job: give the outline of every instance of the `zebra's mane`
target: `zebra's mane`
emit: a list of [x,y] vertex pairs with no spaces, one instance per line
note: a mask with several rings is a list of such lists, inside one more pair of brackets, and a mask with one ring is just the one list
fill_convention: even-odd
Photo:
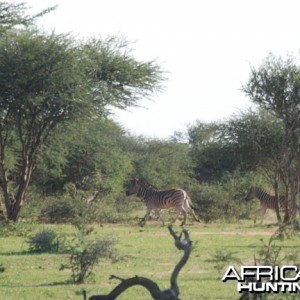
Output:
[[146,180],[142,178],[142,179],[139,180],[139,184],[140,183],[146,188],[152,188],[157,190],[158,188],[152,184],[151,184]]
[[268,194],[270,194],[263,189],[264,188],[257,187],[253,187],[250,189],[254,190]]
[[[253,187],[250,189],[255,190],[261,193],[262,193],[271,197],[275,197],[275,195],[271,194],[263,189],[264,188],[257,187]],[[280,198],[285,196],[279,195],[279,199]]]

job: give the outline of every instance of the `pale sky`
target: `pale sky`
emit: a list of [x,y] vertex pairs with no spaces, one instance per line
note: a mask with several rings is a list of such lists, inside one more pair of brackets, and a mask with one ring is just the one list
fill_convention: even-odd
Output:
[[32,13],[57,4],[59,5],[57,9],[39,20],[38,25],[47,30],[55,30],[56,33],[69,32],[78,37],[105,37],[114,35],[121,36],[132,42],[133,53],[136,58],[143,61],[155,59],[168,74],[164,92],[153,96],[151,101],[145,100],[139,103],[146,108],[131,108],[127,111],[116,111],[115,119],[131,133],[146,135],[150,137],[166,138],[172,135],[174,131],[185,130],[188,124],[195,124],[196,120],[207,122],[225,120],[231,116],[247,109],[252,104],[240,90],[249,77],[251,66],[258,66],[270,52],[285,56],[289,53],[299,57],[300,41],[300,0],[211,0],[207,1],[197,0],[86,0],[28,0],[11,2],[26,2],[32,9]]

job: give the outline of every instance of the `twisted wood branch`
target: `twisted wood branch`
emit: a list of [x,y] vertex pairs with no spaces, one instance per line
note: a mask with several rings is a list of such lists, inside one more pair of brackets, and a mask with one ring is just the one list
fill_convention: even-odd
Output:
[[[94,295],[89,298],[89,300],[114,300],[127,289],[133,286],[138,285],[142,286],[148,290],[154,300],[179,300],[178,296],[180,292],[179,287],[177,283],[177,278],[180,271],[186,263],[189,258],[192,248],[192,243],[190,240],[189,234],[187,230],[183,229],[179,236],[175,233],[171,226],[168,227],[170,233],[174,239],[176,248],[184,251],[184,255],[175,267],[171,275],[170,282],[170,288],[162,291],[156,283],[148,278],[136,276],[131,278],[125,279],[112,275],[109,279],[118,279],[122,282],[112,290],[109,294],[105,295]],[[84,291],[84,296],[86,299],[86,295]]]

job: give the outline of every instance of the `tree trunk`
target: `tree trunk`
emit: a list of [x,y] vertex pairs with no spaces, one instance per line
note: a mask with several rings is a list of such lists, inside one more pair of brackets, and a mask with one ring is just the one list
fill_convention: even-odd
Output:
[[13,196],[10,194],[7,181],[6,180],[4,185],[2,181],[2,187],[5,200],[6,212],[6,216],[7,220],[16,221],[17,221],[21,209],[24,203],[26,194],[29,184],[33,169],[33,164],[28,162],[30,161],[28,160],[27,160],[23,168],[23,169],[22,173],[20,177],[20,181],[16,194]]
[[279,186],[280,176],[278,163],[277,162],[276,167],[274,179],[274,186],[275,196],[277,201],[276,210],[275,208],[278,223],[281,223],[282,221],[280,214],[280,210],[279,193]]
[[[289,198],[288,196],[286,197],[287,201],[285,203],[285,213],[284,222],[286,223],[290,221],[291,217],[294,217],[294,214],[296,206],[296,193],[295,178],[295,174],[293,166],[293,149],[292,145],[293,131],[292,127],[287,124],[285,124],[285,143],[287,160],[288,180],[288,185],[289,189],[288,192]],[[290,200],[290,204],[289,206],[289,202]]]

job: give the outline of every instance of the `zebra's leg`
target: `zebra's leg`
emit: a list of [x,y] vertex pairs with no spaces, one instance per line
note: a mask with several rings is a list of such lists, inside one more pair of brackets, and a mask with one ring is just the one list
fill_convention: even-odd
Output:
[[184,206],[182,207],[183,211],[185,211],[187,213],[191,213],[195,221],[200,222],[200,220],[195,213],[194,209],[186,202]]
[[185,210],[181,211],[183,212],[183,216],[184,218],[181,224],[181,226],[184,226],[186,224],[187,212]]
[[150,207],[149,209],[148,207],[145,215],[143,219],[140,223],[140,224],[142,227],[145,226],[146,223],[149,217],[151,211]]
[[179,216],[181,211],[178,209],[176,209],[176,214],[171,223],[172,224],[177,220]]
[[191,213],[192,214],[195,221],[200,222],[200,220],[195,213],[194,208],[193,210],[191,203],[190,205],[189,201],[186,201],[182,208],[188,213]]
[[162,223],[162,226],[166,226],[165,225],[164,221],[160,213],[159,209],[156,209],[154,210],[155,212],[158,216]]
[[192,214],[194,218],[194,220],[200,223],[200,220],[196,215],[193,209],[190,210],[190,211]]
[[260,209],[257,209],[255,215],[254,219],[254,223],[256,223],[258,214],[259,214]]
[[263,224],[263,220],[267,210],[268,209],[264,207],[260,207],[262,208],[258,209],[258,211],[260,214],[261,222],[259,223]]
[[254,221],[255,224],[259,215],[261,218],[262,211],[262,207],[259,207],[256,211]]
[[278,223],[281,223],[282,221],[282,220],[279,210],[278,205],[277,208],[275,210],[277,218]]

